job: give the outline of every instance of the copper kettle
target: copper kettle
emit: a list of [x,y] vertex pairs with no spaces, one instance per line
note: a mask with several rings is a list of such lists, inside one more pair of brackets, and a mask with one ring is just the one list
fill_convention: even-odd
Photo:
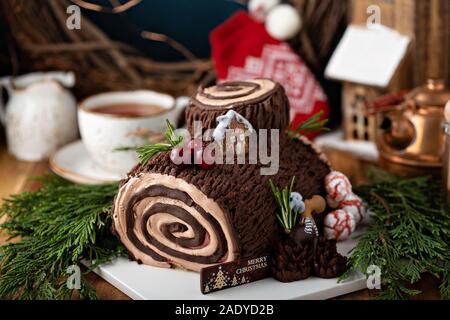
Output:
[[444,144],[445,136],[443,132],[442,127],[444,120],[444,110],[446,102],[450,99],[450,92],[446,89],[444,80],[428,80],[426,85],[415,89],[403,96],[400,103],[392,105],[381,105],[375,102],[368,106],[371,112],[381,113],[383,120],[380,124],[376,137],[376,143],[381,157],[390,162],[397,164],[418,167],[424,167],[437,168],[442,166],[444,149]]

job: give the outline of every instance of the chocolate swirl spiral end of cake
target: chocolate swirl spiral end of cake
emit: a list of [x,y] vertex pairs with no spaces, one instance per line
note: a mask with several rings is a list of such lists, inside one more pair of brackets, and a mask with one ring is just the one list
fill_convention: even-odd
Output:
[[233,240],[232,230],[223,211],[213,200],[206,197],[199,189],[183,180],[172,176],[155,173],[144,173],[130,179],[126,184],[121,187],[115,201],[113,215],[114,228],[121,241],[134,259],[148,265],[162,267],[169,267],[173,265],[195,271],[212,264],[232,261],[237,258],[236,244]]

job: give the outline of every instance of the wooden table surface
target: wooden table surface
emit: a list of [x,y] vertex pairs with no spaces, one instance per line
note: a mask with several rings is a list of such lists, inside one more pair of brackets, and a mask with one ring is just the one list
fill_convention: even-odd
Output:
[[[38,187],[31,182],[26,180],[31,176],[37,176],[48,172],[48,163],[45,161],[36,163],[19,161],[7,153],[4,140],[0,137],[0,199],[4,198],[12,194],[19,193],[22,191],[30,191],[34,190]],[[365,173],[371,164],[356,160],[350,156],[344,153],[330,150],[325,150],[334,168],[347,174],[351,179],[357,183],[363,183],[366,179]],[[109,299],[114,300],[130,298],[98,276],[94,274],[89,274],[88,279],[95,288],[100,299]],[[416,298],[420,299],[439,299],[438,280],[431,276],[425,276],[422,281],[414,287],[422,290],[423,294]],[[370,298],[370,294],[369,290],[363,290],[335,298],[338,299],[352,299],[361,300]],[[0,245],[5,243],[5,236],[0,235]]]

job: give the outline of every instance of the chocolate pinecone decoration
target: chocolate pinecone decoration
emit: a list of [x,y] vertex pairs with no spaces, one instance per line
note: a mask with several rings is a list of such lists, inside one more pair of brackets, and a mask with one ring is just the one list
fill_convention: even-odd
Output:
[[320,238],[316,250],[316,263],[314,269],[314,273],[317,277],[324,278],[333,278],[337,277],[341,275],[345,272],[347,263],[347,257],[343,256],[337,252],[336,244],[336,240],[328,240],[324,238]]
[[274,251],[271,270],[274,278],[281,282],[290,282],[305,279],[311,275],[313,266],[313,242],[305,242],[301,244],[297,244],[289,238],[278,241]]

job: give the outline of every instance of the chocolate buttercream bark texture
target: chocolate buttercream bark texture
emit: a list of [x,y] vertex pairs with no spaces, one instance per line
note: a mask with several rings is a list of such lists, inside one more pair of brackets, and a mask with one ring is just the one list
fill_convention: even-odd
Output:
[[[148,237],[133,237],[136,219],[127,218],[126,233],[118,232],[123,243],[125,237],[137,247],[129,249],[135,259],[137,250],[148,254],[156,247],[164,251],[157,253],[159,261],[175,264],[190,269],[199,270],[206,265],[268,254],[278,232],[278,223],[276,219],[276,204],[269,188],[269,179],[280,185],[288,185],[292,176],[297,177],[294,187],[306,198],[325,193],[323,182],[330,169],[317,155],[313,149],[299,141],[285,140],[280,156],[280,165],[278,173],[273,176],[260,176],[261,165],[217,165],[211,170],[203,170],[197,166],[172,164],[169,153],[161,153],[145,165],[139,165],[130,174],[128,182],[123,183],[125,187],[131,180],[139,178],[142,184],[146,184],[145,176],[155,174],[172,177],[185,181],[193,189],[197,189],[208,199],[212,199],[223,212],[206,212],[206,216],[215,222],[220,215],[224,217],[223,224],[209,229],[219,240],[217,251],[203,259],[193,255],[176,255],[183,260],[177,262],[172,259],[175,251],[168,251],[166,247],[162,248],[159,244],[160,239],[153,237],[150,242]],[[139,222],[142,234],[148,233],[143,229],[147,224],[149,214],[157,212],[150,208],[147,212],[135,205],[147,197],[161,197],[153,206],[166,203],[168,199],[177,199],[173,194],[154,194],[150,188],[144,191],[131,193],[129,197],[120,198],[120,205],[127,209],[120,213],[129,216],[146,216]],[[169,230],[182,230],[182,223],[190,226],[196,237],[204,238],[205,229],[198,220],[196,224],[189,220],[187,214],[177,214],[181,221],[171,223],[164,228],[167,241],[174,241],[179,246],[185,248],[199,247],[200,241],[195,246],[186,242],[176,242],[174,238],[167,237]],[[205,208],[204,203],[195,203],[191,200],[183,200],[189,207]],[[170,212],[159,206],[159,213],[174,215],[172,206]],[[157,177],[154,185],[159,186]],[[170,189],[176,187],[176,182]],[[151,260],[148,264],[154,264]],[[164,264],[159,266],[169,266]]]

